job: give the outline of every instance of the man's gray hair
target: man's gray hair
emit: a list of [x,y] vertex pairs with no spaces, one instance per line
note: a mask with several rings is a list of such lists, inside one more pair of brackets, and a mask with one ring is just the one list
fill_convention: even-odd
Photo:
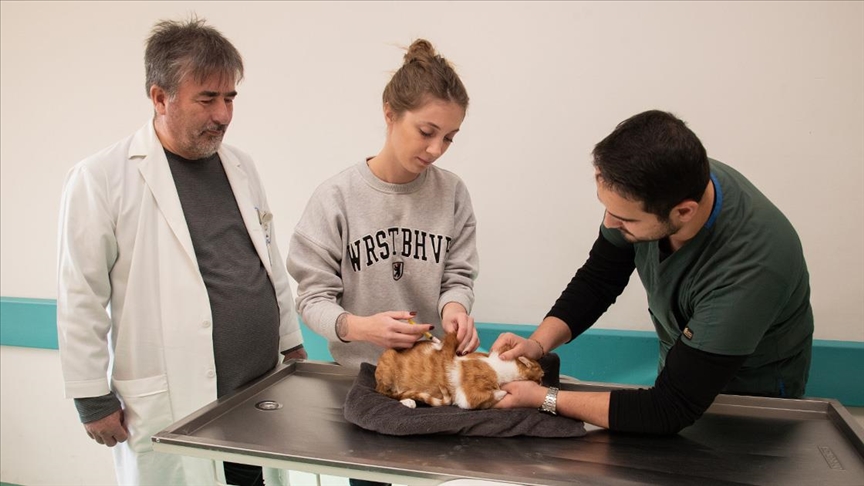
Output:
[[206,21],[193,16],[186,22],[165,20],[159,21],[153,28],[146,44],[145,57],[146,84],[145,88],[149,98],[151,86],[156,85],[160,87],[173,97],[184,77],[191,74],[197,82],[201,82],[213,75],[233,77],[235,83],[239,83],[243,76],[243,63],[241,55],[233,45],[215,28],[205,25]]

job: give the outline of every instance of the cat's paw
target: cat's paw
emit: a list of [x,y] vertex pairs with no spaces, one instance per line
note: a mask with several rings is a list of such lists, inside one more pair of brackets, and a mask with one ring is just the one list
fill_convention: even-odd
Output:
[[408,398],[400,400],[400,404],[401,403],[405,406],[412,409],[416,408],[416,404],[415,400]]
[[497,390],[492,393],[496,402],[502,400],[507,394],[507,392],[503,390]]

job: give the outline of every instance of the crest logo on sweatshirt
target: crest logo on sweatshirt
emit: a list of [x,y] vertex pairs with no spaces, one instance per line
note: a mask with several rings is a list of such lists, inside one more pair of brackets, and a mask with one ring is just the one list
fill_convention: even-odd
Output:
[[392,262],[392,275],[394,280],[398,281],[403,276],[404,268],[404,262]]

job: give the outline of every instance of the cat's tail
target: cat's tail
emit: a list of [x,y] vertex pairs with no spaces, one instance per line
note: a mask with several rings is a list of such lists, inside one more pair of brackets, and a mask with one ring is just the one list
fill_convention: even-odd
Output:
[[455,332],[448,332],[445,336],[442,345],[441,350],[447,354],[454,357],[459,343],[457,335]]

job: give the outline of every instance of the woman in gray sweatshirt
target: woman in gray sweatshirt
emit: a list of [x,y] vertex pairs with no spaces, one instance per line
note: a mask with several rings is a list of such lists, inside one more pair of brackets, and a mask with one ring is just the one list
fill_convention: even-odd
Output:
[[409,348],[429,330],[438,336],[455,331],[460,341],[457,351],[466,354],[478,348],[479,341],[470,312],[474,301],[473,282],[477,275],[476,222],[468,190],[459,177],[432,164],[447,151],[463,121],[469,100],[465,87],[449,63],[426,40],[418,39],[408,48],[403,65],[394,75],[383,92],[383,108],[387,131],[385,144],[377,156],[363,159],[321,184],[312,196],[290,242],[287,263],[289,273],[298,283],[297,307],[306,325],[327,339],[333,359],[344,366],[359,367],[362,362],[375,364],[385,348]]

